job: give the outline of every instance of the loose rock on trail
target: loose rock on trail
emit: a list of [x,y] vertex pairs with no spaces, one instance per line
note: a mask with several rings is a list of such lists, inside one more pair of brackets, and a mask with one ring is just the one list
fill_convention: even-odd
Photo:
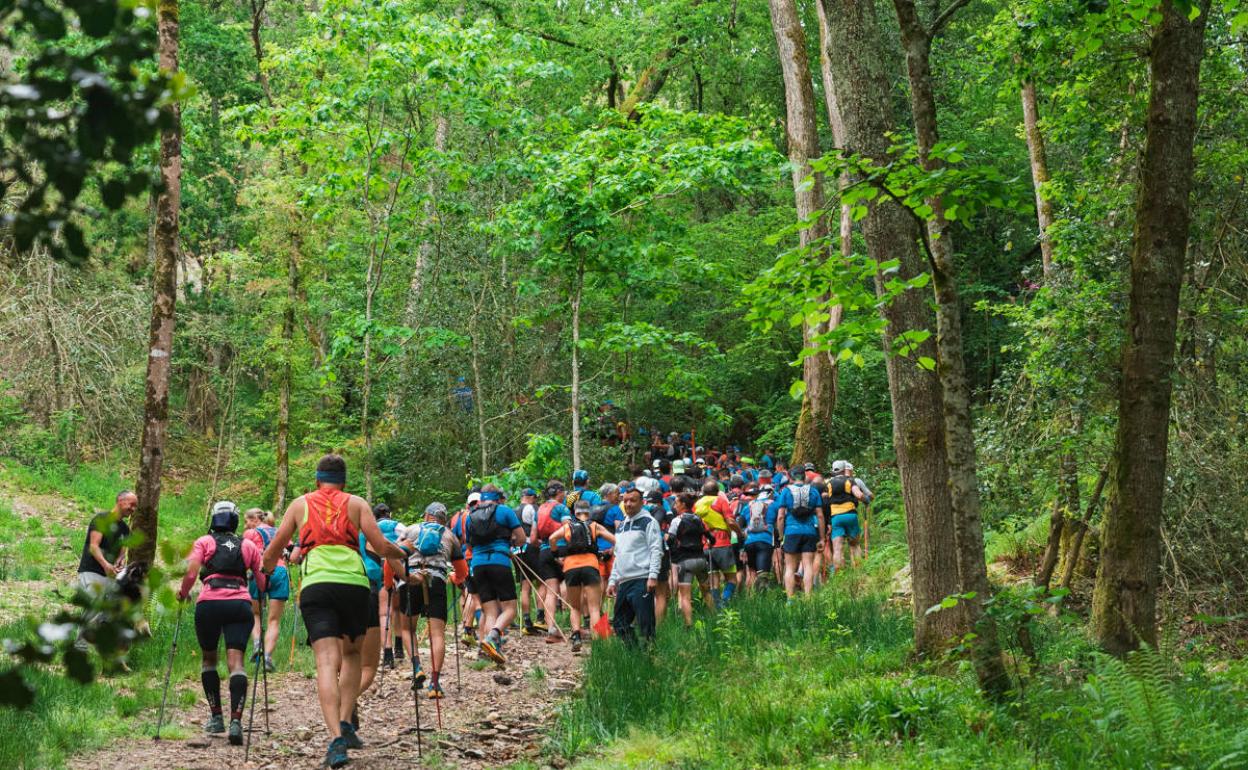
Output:
[[[445,765],[467,768],[495,768],[526,759],[538,759],[544,730],[551,724],[558,701],[578,685],[581,663],[566,644],[546,645],[541,637],[524,637],[514,631],[509,635],[507,667],[476,670],[477,651],[465,648],[461,662],[462,690],[456,686],[454,643],[448,638],[447,667],[441,678],[446,697],[441,701],[442,729],[438,728],[436,702],[419,693],[424,761],[437,754]],[[175,684],[178,691],[192,691],[197,695],[194,707],[176,707],[168,721],[182,737],[154,740],[148,735],[125,740],[108,749],[78,756],[68,766],[81,770],[219,770],[225,768],[275,770],[321,767],[328,741],[311,672],[281,671],[269,675],[269,735],[265,735],[261,700],[257,702],[249,761],[244,763],[244,747],[229,746],[224,735],[209,738],[202,732],[207,709],[198,683],[187,680]],[[401,661],[360,699],[360,736],[366,748],[350,751],[351,769],[380,770],[418,766],[419,761],[409,661]],[[429,659],[427,647],[421,653],[427,667]],[[154,714],[143,714],[145,722],[154,720]],[[242,720],[246,728],[250,702]]]

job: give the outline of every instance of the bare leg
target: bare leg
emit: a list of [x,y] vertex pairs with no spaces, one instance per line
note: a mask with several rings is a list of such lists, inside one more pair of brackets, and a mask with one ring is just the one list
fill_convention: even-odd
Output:
[[427,621],[429,629],[432,671],[438,672],[442,671],[445,655],[445,637],[446,621],[435,618],[428,618]]
[[270,600],[268,602],[267,627],[264,646],[266,656],[271,656],[275,649],[281,632],[281,620],[284,612],[285,600]]
[[678,587],[678,598],[679,606],[685,620],[686,627],[692,627],[692,584],[680,584]]
[[590,626],[591,633],[598,623],[601,616],[602,596],[602,588],[601,583],[590,586],[586,586],[583,590],[589,608]]
[[496,630],[501,636],[503,632],[510,624],[515,617],[516,613],[516,600],[510,600],[498,603],[498,609],[497,616],[493,625],[486,627]]
[[362,651],[364,637],[359,637],[354,640],[342,639],[342,648],[339,678],[339,720],[344,721],[349,721],[360,691],[361,675]]
[[785,552],[784,554],[784,566],[783,581],[786,593],[789,598],[793,597],[796,591],[796,572],[798,564],[801,558],[801,554],[794,554]]
[[669,595],[669,584],[667,580],[660,579],[656,584],[655,593],[655,615],[656,627],[662,623],[666,613]]
[[805,594],[811,594],[814,588],[815,568],[815,553],[802,553],[801,560],[803,575],[803,590]]
[[[256,600],[251,601],[253,617],[253,626],[251,636],[253,649],[259,649],[261,640],[260,611],[260,603]],[[265,646],[267,652],[268,650],[267,639]]]
[[832,540],[832,563],[834,570],[838,572],[842,570],[844,566],[844,555],[845,537],[837,537]]
[[[482,604],[482,616],[479,629],[482,633],[480,638],[484,640],[484,636],[490,629],[494,628],[494,623],[500,615],[500,603],[497,601],[489,601]],[[513,615],[514,613],[514,602],[513,605]]]
[[362,693],[368,690],[375,680],[380,658],[381,636],[381,629],[377,627],[369,627],[365,635],[362,646],[361,655],[359,692]]
[[547,625],[553,631],[555,627],[556,621],[557,602],[558,594],[558,581],[554,579],[549,579],[545,581],[545,587],[544,605]]
[[316,663],[318,698],[326,725],[331,739],[340,737],[339,715],[340,705],[339,671],[343,660],[342,648],[343,639],[335,637],[317,639],[311,644]]
[[580,633],[581,627],[581,610],[582,588],[578,586],[574,587],[568,587],[567,592],[567,599],[569,606],[575,609],[570,611],[570,630],[572,634]]

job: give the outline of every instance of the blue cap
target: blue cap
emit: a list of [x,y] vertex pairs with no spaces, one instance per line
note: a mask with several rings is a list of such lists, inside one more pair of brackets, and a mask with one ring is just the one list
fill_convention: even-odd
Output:
[[573,475],[573,483],[586,483],[589,479],[589,472],[583,469],[576,469]]
[[536,496],[537,492],[531,487],[526,487],[521,491],[521,496]]

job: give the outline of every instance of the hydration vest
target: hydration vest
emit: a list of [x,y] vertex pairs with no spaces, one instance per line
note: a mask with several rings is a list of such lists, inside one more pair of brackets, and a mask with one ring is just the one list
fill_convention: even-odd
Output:
[[584,522],[574,517],[566,522],[569,532],[569,540],[566,553],[572,555],[592,553],[596,553],[595,539],[592,534],[591,522]]
[[353,549],[358,548],[358,528],[351,522],[348,512],[350,496],[341,490],[328,487],[323,487],[303,496],[305,508],[305,520],[299,534],[301,548],[305,554],[318,546],[331,545],[341,545]]
[[695,514],[690,512],[679,515],[673,523],[677,528],[672,557],[673,561],[677,562],[693,558],[699,558],[703,555],[704,545],[707,530],[701,519]]
[[793,502],[793,507],[790,512],[797,520],[807,520],[815,514],[815,508],[812,503],[812,487],[809,483],[795,482],[789,485],[789,489]]
[[466,529],[469,544],[475,547],[487,547],[500,540],[507,541],[510,536],[510,531],[502,524],[497,521],[496,514],[498,506],[497,502],[489,501],[481,503],[469,513]]
[[758,534],[771,532],[767,520],[767,511],[768,505],[766,501],[762,500],[755,500],[748,503],[748,519],[747,534]]
[[243,556],[242,539],[234,533],[218,533],[211,533],[215,546],[214,553],[202,567],[200,577],[205,585],[215,588],[244,588],[247,584],[246,573],[247,569]]
[[842,513],[856,512],[857,499],[853,493],[853,477],[840,475],[831,479],[829,483],[830,505],[830,513],[834,515]]

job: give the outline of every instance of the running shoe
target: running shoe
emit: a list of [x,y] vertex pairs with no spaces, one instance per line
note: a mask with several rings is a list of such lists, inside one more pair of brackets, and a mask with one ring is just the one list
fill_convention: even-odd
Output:
[[237,719],[231,719],[228,729],[228,742],[232,745],[238,746],[243,744],[243,730],[241,720]]
[[527,623],[523,628],[523,635],[528,636],[538,636],[544,629],[540,630],[532,623]]
[[507,661],[505,657],[500,650],[502,645],[501,640],[496,634],[490,633],[480,644],[480,650],[487,656],[501,665]]
[[223,718],[223,714],[212,714],[205,726],[205,731],[210,734],[220,734],[226,732],[225,724]]
[[406,656],[405,651],[404,645],[400,641],[395,647],[393,651],[395,660],[400,661],[404,660]]
[[276,672],[276,666],[271,655],[266,655],[264,661],[264,665],[266,672],[271,673]]
[[332,740],[329,745],[325,760],[325,765],[331,768],[339,768],[349,764],[349,759],[347,751],[348,746],[344,738],[340,737]]
[[550,631],[546,634],[545,641],[546,644],[556,644],[562,641],[561,637],[558,633],[553,631]]
[[544,633],[549,630],[548,626],[543,619],[539,619],[533,622],[532,627],[538,631]]
[[365,747],[358,735],[355,728],[348,722],[340,722],[341,739],[345,742],[346,749],[361,749]]
[[413,668],[413,672],[411,690],[417,691],[423,688],[427,678],[425,674],[417,661],[414,661]]
[[471,627],[464,627],[462,635],[462,640],[464,644],[469,645],[475,644],[478,640],[474,631]]
[[572,633],[571,638],[571,650],[574,652],[579,652],[582,647],[582,640],[580,632],[578,631]]
[[440,685],[441,684],[430,684],[428,688],[428,693],[427,697],[430,699],[444,699],[444,692]]
[[383,653],[383,666],[388,669],[393,670],[395,667],[395,656],[393,648],[386,648]]

